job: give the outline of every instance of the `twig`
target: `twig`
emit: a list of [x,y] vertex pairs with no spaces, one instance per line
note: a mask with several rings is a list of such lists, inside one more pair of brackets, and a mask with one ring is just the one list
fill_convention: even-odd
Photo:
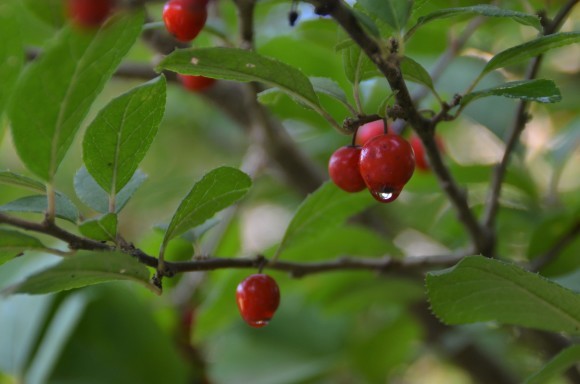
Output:
[[[480,25],[484,22],[486,18],[482,16],[480,16],[471,20],[457,39],[450,39],[448,47],[438,59],[430,73],[431,79],[435,85],[443,73],[448,67],[451,62],[457,55]],[[430,90],[425,87],[421,87],[417,92],[412,95],[412,97],[416,104],[429,94]]]
[[[495,168],[491,177],[490,188],[488,195],[487,203],[483,219],[483,225],[489,230],[493,230],[499,208],[499,200],[504,179],[510,159],[529,118],[528,112],[529,102],[522,100],[518,106],[514,123],[508,137],[506,144],[506,148],[500,163]],[[569,0],[560,10],[554,19],[548,22],[543,18],[544,32],[545,37],[558,31],[564,21],[573,8],[580,0]],[[533,59],[530,65],[525,78],[530,80],[535,78],[539,70],[543,55],[539,55]]]
[[256,0],[234,0],[237,9],[239,26],[239,30],[241,42],[240,44],[242,48],[250,50],[254,49],[254,11]]
[[279,260],[270,261],[262,256],[258,256],[250,259],[246,258],[209,258],[189,262],[171,263],[171,270],[175,272],[202,271],[224,268],[258,268],[262,266],[267,269],[289,272],[292,277],[298,278],[317,273],[346,270],[373,271],[383,273],[402,270],[409,271],[417,271],[428,268],[439,267],[445,267],[453,265],[467,255],[438,255],[436,256],[412,257],[401,259],[397,259],[389,257],[378,259],[352,257],[343,257],[330,261],[302,263]]
[[70,249],[101,250],[110,250],[113,248],[106,244],[86,238],[80,237],[69,232],[56,225],[53,221],[45,221],[42,223],[31,222],[2,213],[0,213],[0,224],[6,224],[29,231],[31,231],[48,235],[68,243]]
[[[227,258],[207,257],[185,262],[164,262],[162,276],[171,277],[178,273],[224,269],[256,269],[262,266],[268,269],[288,272],[294,277],[302,277],[317,273],[345,270],[373,271],[383,273],[403,270],[409,272],[422,270],[428,268],[452,266],[470,253],[460,254],[413,257],[402,259],[387,257],[378,259],[374,258],[342,257],[334,260],[304,263],[277,260],[272,262],[260,255],[253,258]],[[157,269],[160,261],[130,244],[120,243],[120,248],[86,238],[80,237],[65,230],[53,223],[35,223],[0,213],[0,224],[7,224],[22,229],[45,234],[67,242],[71,249],[80,250],[108,251],[119,250],[134,257],[141,263],[149,267]]]
[[530,264],[530,270],[534,271],[538,271],[545,266],[556,260],[563,250],[575,240],[580,234],[580,220],[576,220],[562,235],[561,237],[556,240],[550,248],[543,254],[533,259],[533,260]]

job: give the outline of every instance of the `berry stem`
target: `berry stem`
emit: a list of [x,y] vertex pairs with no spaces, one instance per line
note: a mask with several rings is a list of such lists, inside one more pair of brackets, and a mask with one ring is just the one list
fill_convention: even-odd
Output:
[[49,223],[53,223],[55,221],[56,211],[56,192],[54,186],[53,181],[51,181],[46,185],[47,199],[47,208],[45,220]]

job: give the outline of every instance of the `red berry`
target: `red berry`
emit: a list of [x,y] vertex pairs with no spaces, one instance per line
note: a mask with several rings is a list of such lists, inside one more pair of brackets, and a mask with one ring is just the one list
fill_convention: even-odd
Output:
[[[416,164],[417,168],[422,171],[430,171],[430,165],[422,142],[418,136],[413,135],[410,140],[411,145],[415,154]],[[437,146],[441,152],[445,151],[442,139],[436,135],[435,140]]]
[[372,139],[363,146],[360,157],[360,173],[366,185],[375,199],[381,202],[386,203],[393,201],[398,197],[403,187],[410,179],[414,171],[415,165],[415,157],[412,149],[409,143],[400,136],[391,134],[386,134]]
[[358,146],[346,146],[338,149],[333,153],[329,161],[328,168],[330,177],[335,184],[336,185],[347,192],[357,192],[365,189],[365,183],[360,173],[359,164],[360,155],[362,147]]
[[98,28],[106,19],[110,13],[114,5],[114,0],[68,0],[68,12],[69,16],[78,27],[85,28]]
[[[384,120],[381,119],[368,123],[361,125],[358,129],[356,133],[355,140],[355,144],[362,146],[368,142],[371,138],[382,135],[386,133],[384,127]],[[387,129],[390,133],[390,127],[387,126]]]
[[203,28],[207,19],[207,8],[206,10],[207,1],[201,0],[171,0],[165,4],[163,11],[163,19],[167,30],[179,41],[186,42],[193,40]]
[[417,136],[412,136],[410,140],[411,145],[415,154],[416,164],[417,168],[423,171],[428,171],[430,168],[426,155],[424,147],[419,137]]
[[270,321],[279,305],[280,299],[279,287],[273,278],[264,274],[255,274],[248,277],[239,284],[236,291],[236,297],[238,308],[242,317],[246,323],[253,327],[258,328],[266,326]]
[[193,92],[197,92],[202,91],[208,88],[213,85],[216,81],[215,79],[202,76],[198,76],[182,75],[178,74],[177,76],[178,78],[185,88]]

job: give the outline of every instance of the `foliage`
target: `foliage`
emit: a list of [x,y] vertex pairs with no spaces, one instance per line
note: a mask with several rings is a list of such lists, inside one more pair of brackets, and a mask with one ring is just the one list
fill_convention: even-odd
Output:
[[[0,341],[0,382],[60,383],[66,381],[88,383],[216,382],[220,383],[417,382],[438,375],[443,382],[537,383],[580,379],[574,368],[580,356],[574,341],[579,331],[580,211],[579,23],[577,2],[446,2],[442,0],[306,0],[294,6],[291,1],[209,0],[209,23],[191,45],[177,43],[160,24],[162,4],[152,1],[124,2],[99,29],[82,29],[67,20],[63,1],[3,0],[0,11],[0,81],[0,327],[6,335]],[[407,138],[417,134],[425,148],[431,171],[416,172],[397,201],[379,205],[367,192],[347,194],[326,179],[327,160],[337,147],[349,144],[359,124],[386,117],[393,131]],[[259,269],[277,279],[281,293],[280,311],[265,329],[248,329],[236,312],[235,285]],[[219,79],[212,87],[194,94],[182,88],[175,74]],[[286,24],[292,6],[301,12],[295,27]]]

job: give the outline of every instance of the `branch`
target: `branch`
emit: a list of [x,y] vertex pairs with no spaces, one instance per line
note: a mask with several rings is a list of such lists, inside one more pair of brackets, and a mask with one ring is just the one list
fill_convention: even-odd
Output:
[[334,271],[349,270],[372,271],[382,273],[404,270],[408,272],[421,270],[436,267],[445,267],[453,265],[467,255],[440,255],[436,256],[412,257],[401,259],[386,257],[379,259],[352,257],[343,257],[329,261],[302,263],[278,260],[271,261],[261,255],[251,259],[245,258],[213,258],[203,259],[187,262],[172,263],[170,267],[173,272],[205,271],[226,268],[250,268],[257,269],[261,267],[269,269],[288,272],[293,277],[298,278],[313,274]]
[[[414,272],[429,268],[452,266],[468,254],[411,257],[400,259],[390,257],[374,258],[342,257],[334,260],[304,263],[276,260],[278,261],[271,261],[260,254],[253,258],[233,258],[201,257],[193,261],[177,262],[164,262],[163,276],[170,277],[178,273],[224,269],[258,269],[263,268],[287,272],[294,277],[302,277],[313,274],[333,271],[350,270],[374,271],[381,273],[400,271]],[[61,240],[67,243],[71,249],[79,250],[108,251],[119,250],[136,258],[140,263],[155,269],[159,266],[159,260],[130,244],[121,243],[119,247],[78,236],[65,230],[51,222],[35,223],[0,213],[0,224],[7,224],[25,230],[45,234]]]
[[342,0],[306,0],[315,6],[315,12],[320,15],[329,15],[334,18],[374,63],[387,80],[394,94],[397,103],[396,110],[400,111],[397,116],[408,121],[421,139],[431,162],[432,169],[437,176],[440,187],[444,190],[456,211],[458,218],[466,229],[469,235],[477,253],[488,254],[491,236],[479,223],[469,206],[466,194],[458,185],[443,161],[434,138],[434,129],[439,120],[430,120],[422,116],[417,109],[414,103],[401,73],[399,62],[400,58],[396,51],[397,43],[391,40],[390,51],[386,51],[376,40],[367,35],[350,9]]
[[251,50],[254,48],[254,12],[256,0],[234,0],[235,5],[236,4],[238,16],[239,26],[239,30],[241,42],[241,48]]
[[42,223],[31,222],[1,213],[0,214],[0,224],[6,224],[29,231],[45,234],[61,240],[67,243],[71,249],[76,250],[80,249],[91,250],[110,250],[113,248],[106,244],[86,238],[80,237],[69,232],[59,227],[52,221],[45,221]]
[[545,266],[556,260],[563,250],[575,240],[580,234],[580,218],[570,226],[570,227],[567,231],[563,233],[561,237],[554,242],[550,249],[543,254],[533,259],[530,265],[529,269],[536,272]]
[[[501,161],[495,168],[490,182],[491,186],[483,219],[483,225],[489,230],[493,230],[499,208],[499,200],[503,182],[511,156],[529,119],[528,110],[529,102],[521,100],[518,106],[514,123],[508,137],[506,144],[506,148]],[[545,36],[555,33],[559,30],[562,24],[573,8],[580,0],[569,0],[560,10],[556,16],[552,21],[547,21],[543,20]],[[533,60],[530,65],[525,78],[530,80],[536,77],[540,67],[543,55],[538,55]]]

